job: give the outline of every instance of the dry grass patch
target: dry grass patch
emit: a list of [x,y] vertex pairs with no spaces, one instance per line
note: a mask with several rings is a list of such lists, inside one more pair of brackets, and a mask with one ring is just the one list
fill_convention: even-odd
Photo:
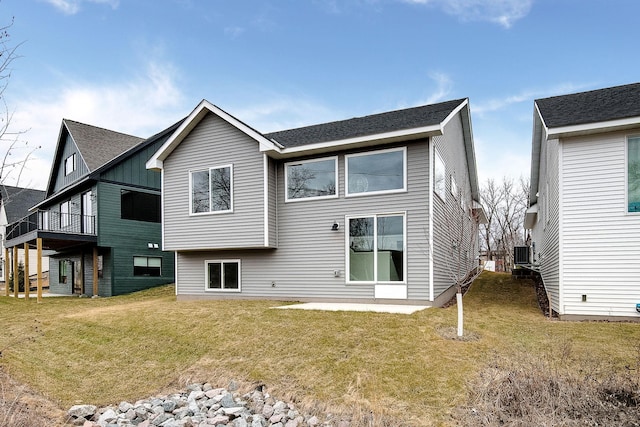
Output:
[[635,356],[631,347],[640,340],[638,325],[603,323],[577,323],[549,321],[539,312],[531,283],[513,282],[508,275],[484,273],[465,296],[465,333],[478,338],[467,342],[443,338],[442,331],[456,326],[456,308],[426,310],[409,315],[350,312],[332,312],[272,309],[274,301],[176,301],[173,287],[163,287],[122,297],[94,299],[61,298],[45,300],[42,304],[0,297],[0,309],[5,320],[0,335],[1,365],[14,378],[34,388],[64,409],[79,402],[100,405],[131,401],[181,387],[192,381],[207,381],[224,388],[233,380],[247,388],[265,384],[272,395],[291,400],[312,411],[349,414],[356,425],[371,426],[400,425],[412,426],[445,425],[456,422],[450,415],[468,400],[466,384],[480,375],[497,354],[507,358],[526,353],[537,355],[561,341],[572,341],[574,354],[609,360],[621,367]]

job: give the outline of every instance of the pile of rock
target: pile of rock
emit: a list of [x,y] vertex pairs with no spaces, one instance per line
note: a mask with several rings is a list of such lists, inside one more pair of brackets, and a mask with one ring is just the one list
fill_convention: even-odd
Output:
[[77,426],[90,427],[123,427],[127,426],[148,427],[217,427],[221,426],[238,427],[315,427],[325,426],[347,427],[351,424],[347,420],[334,419],[330,416],[323,422],[315,416],[301,414],[293,404],[276,400],[260,387],[249,393],[242,395],[231,390],[236,389],[235,384],[231,384],[228,389],[215,388],[208,384],[190,384],[186,390],[175,394],[143,400],[134,403],[122,402],[116,407],[98,408],[92,405],[74,405],[68,412],[70,422]]

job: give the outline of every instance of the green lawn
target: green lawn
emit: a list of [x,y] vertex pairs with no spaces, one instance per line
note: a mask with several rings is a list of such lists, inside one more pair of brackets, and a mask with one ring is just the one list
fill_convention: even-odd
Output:
[[549,321],[539,312],[531,283],[512,281],[509,275],[484,272],[464,298],[466,330],[478,335],[478,340],[464,342],[445,339],[437,333],[442,327],[455,326],[456,307],[429,309],[410,315],[270,309],[277,304],[271,301],[203,301],[175,302],[174,288],[169,286],[120,297],[95,299],[47,298],[40,304],[0,296],[0,309],[3,326],[0,335],[0,365],[6,372],[66,408],[79,402],[103,405],[128,400],[132,401],[195,381],[210,381],[224,388],[231,379],[244,384],[265,384],[272,394],[315,410],[347,411],[358,415],[372,412],[376,420],[412,414],[400,424],[448,425],[452,409],[468,400],[467,385],[495,358],[519,360],[525,355],[543,358],[569,346],[576,364],[604,360],[616,367],[637,363],[640,340],[640,324],[597,322],[569,322]]

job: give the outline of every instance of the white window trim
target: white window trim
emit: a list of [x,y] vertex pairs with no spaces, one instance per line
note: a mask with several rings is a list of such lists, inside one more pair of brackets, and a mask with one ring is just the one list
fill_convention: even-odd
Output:
[[[392,148],[345,155],[345,197],[359,197],[375,195],[407,192],[407,147],[400,147],[398,148]],[[349,159],[353,157],[359,157],[384,153],[387,152],[397,152],[402,150],[403,156],[403,187],[398,189],[373,191],[354,193],[349,193],[349,171],[348,169]]]
[[624,183],[625,183],[624,188],[625,199],[624,208],[625,215],[634,216],[639,216],[640,212],[629,212],[629,196],[628,192],[629,190],[628,185],[629,175],[628,177],[629,161],[629,139],[633,139],[640,138],[640,135],[636,134],[631,135],[626,135],[625,140],[625,156],[624,169],[625,173]]
[[[67,176],[74,172],[76,170],[77,166],[77,160],[76,153],[71,154],[65,158],[64,163],[64,175]],[[67,171],[67,163],[71,158],[71,169]]]
[[[445,201],[446,189],[446,164],[444,161],[437,148],[435,148],[434,151],[435,154],[434,159],[434,170],[432,175],[434,183],[433,190],[440,200]],[[442,164],[443,172],[444,188],[441,195],[436,186],[437,183],[436,180],[437,167],[438,161]]]
[[[189,170],[189,216],[196,216],[225,214],[234,212],[234,171],[233,164],[227,164],[206,168]],[[203,212],[194,213],[192,210],[193,208],[193,188],[192,177],[194,172],[198,172],[209,171],[209,198],[211,198],[211,184],[210,182],[211,178],[210,171],[217,169],[223,169],[225,168],[230,168],[230,198],[231,198],[230,202],[231,208],[227,210]],[[211,209],[210,205],[209,209]]]
[[458,198],[458,188],[455,177],[452,173],[450,176],[450,192],[452,196],[456,199]]
[[[398,212],[371,214],[355,215],[345,216],[345,275],[346,285],[380,284],[403,285],[408,285],[408,276],[407,267],[408,263],[407,242],[407,215],[406,211]],[[378,281],[377,278],[378,273],[377,268],[377,259],[378,255],[377,240],[377,219],[380,217],[389,217],[393,216],[403,216],[403,281]],[[349,240],[349,221],[356,218],[374,218],[374,224],[373,228],[374,232],[373,240],[375,244],[374,257],[374,281],[352,281],[350,278],[350,264],[349,259],[350,255]]]
[[[239,259],[220,259],[216,260],[204,260],[204,288],[205,292],[220,293],[240,293],[242,289],[242,284],[241,275],[242,277],[241,260]],[[238,289],[227,289],[223,288],[219,289],[213,289],[208,287],[209,281],[209,272],[208,265],[211,264],[217,264],[217,263],[221,264],[221,270],[223,275],[222,280],[224,286],[224,269],[223,265],[226,263],[238,263]]]
[[[339,165],[337,156],[331,156],[322,158],[312,159],[301,161],[296,161],[286,162],[284,165],[284,171],[285,203],[325,199],[333,199],[339,197],[339,178],[338,169]],[[288,166],[293,164],[297,165],[325,161],[334,159],[335,169],[334,167],[335,194],[333,195],[296,198],[289,198],[288,193]]]

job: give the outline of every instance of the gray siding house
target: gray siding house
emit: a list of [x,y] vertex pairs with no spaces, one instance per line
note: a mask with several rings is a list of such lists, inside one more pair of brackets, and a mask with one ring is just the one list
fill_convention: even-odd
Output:
[[[451,224],[458,230],[461,223],[472,223],[479,217],[478,187],[468,99],[457,100],[266,134],[258,131],[204,99],[150,159],[147,168],[162,171],[163,250],[175,251],[177,298],[254,298],[307,301],[399,302],[434,305],[444,303],[454,292],[450,275]],[[465,235],[465,271],[477,267],[477,239]]]
[[525,228],[531,230],[531,249],[535,268],[539,271],[554,311],[563,319],[599,319],[640,320],[640,198],[640,83],[626,85],[535,100],[534,105],[530,205],[525,218]]
[[49,255],[49,287],[52,294],[113,296],[173,282],[174,273],[174,255],[161,250],[160,174],[146,169],[145,164],[177,127],[178,123],[147,139],[137,137],[65,119],[62,123],[44,200],[32,206],[31,213],[8,226],[5,241],[6,248],[40,248]]

